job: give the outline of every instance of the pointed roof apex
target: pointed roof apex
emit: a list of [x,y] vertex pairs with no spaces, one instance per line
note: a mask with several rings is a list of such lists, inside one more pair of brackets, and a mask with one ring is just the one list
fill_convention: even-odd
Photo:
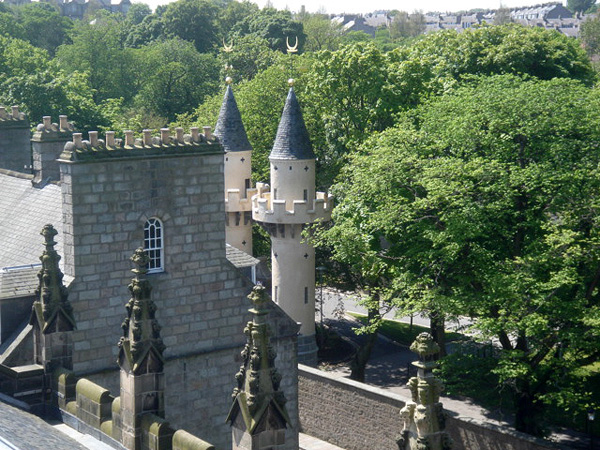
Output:
[[315,156],[296,95],[292,86],[289,90],[282,116],[279,124],[275,141],[270,157],[276,159],[296,159],[300,160],[309,159],[315,159]]
[[54,237],[58,234],[56,230],[51,224],[46,224],[40,233],[45,239],[45,249],[40,259],[42,263],[42,268],[38,274],[39,284],[35,294],[36,298],[34,302],[30,319],[30,325],[37,321],[41,331],[45,334],[61,331],[71,331],[76,328],[72,307],[68,299],[68,292],[63,283],[63,274],[58,266],[61,258],[54,248],[56,244]]
[[227,87],[224,97],[217,122],[214,133],[218,137],[226,152],[237,151],[244,151],[253,150],[248,140],[247,136],[236,101],[229,81]]

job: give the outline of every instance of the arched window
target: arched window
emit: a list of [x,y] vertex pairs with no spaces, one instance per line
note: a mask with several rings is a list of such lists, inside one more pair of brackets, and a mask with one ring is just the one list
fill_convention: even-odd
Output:
[[146,250],[150,258],[150,261],[148,265],[148,273],[164,272],[164,245],[163,226],[161,221],[156,218],[151,218],[145,223],[144,230],[144,250]]

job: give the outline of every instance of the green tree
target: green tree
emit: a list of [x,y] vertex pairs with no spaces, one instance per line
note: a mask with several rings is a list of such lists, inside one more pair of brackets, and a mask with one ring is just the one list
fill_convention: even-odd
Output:
[[258,13],[247,17],[236,24],[232,31],[232,35],[234,38],[251,34],[268,41],[271,49],[280,51],[286,53],[287,45],[286,39],[292,47],[298,38],[298,51],[302,53],[306,37],[303,28],[302,23],[293,20],[290,11],[280,11],[270,8],[265,8]]
[[191,111],[204,101],[205,97],[212,94],[216,91],[219,71],[216,58],[209,54],[199,54],[192,43],[178,39],[172,39],[164,42],[151,45],[138,50],[140,76],[142,85],[140,91],[135,100],[136,105],[140,108],[145,108],[151,111],[156,115],[164,116],[169,121],[175,119],[176,114],[186,113]]
[[569,38],[554,30],[548,30],[538,27],[525,27],[515,23],[501,26],[486,26],[468,29],[461,33],[451,30],[430,34],[416,42],[410,49],[409,58],[419,58],[430,61],[439,77],[461,80],[467,74],[487,75],[508,73],[520,75],[531,75],[543,80],[558,77],[574,78],[591,85],[597,78],[591,66],[589,59],[576,40]]
[[[370,268],[384,267],[385,290],[378,279],[374,286],[404,312],[418,310],[471,317],[481,338],[497,338],[503,348],[497,374],[515,396],[517,430],[540,434],[544,404],[552,402],[581,409],[588,397],[581,380],[573,381],[573,370],[599,357],[600,317],[598,286],[600,267],[600,236],[597,232],[600,152],[596,144],[600,136],[598,127],[600,94],[573,80],[525,81],[512,76],[494,76],[471,84],[422,106],[399,125],[373,138],[351,162],[335,191],[337,198],[332,227],[317,234],[318,243],[333,246],[333,258],[352,265],[355,273],[369,275]],[[364,282],[374,282],[365,275]]]
[[137,25],[141,23],[144,19],[152,14],[152,11],[148,4],[142,3],[133,3],[130,7],[126,14],[126,18],[129,23],[133,25]]
[[219,30],[217,21],[218,13],[218,8],[215,3],[204,0],[179,0],[168,5],[162,17],[164,35],[168,37],[175,37],[192,42],[200,53],[206,53],[214,50],[216,46],[220,45],[221,37],[218,33]]
[[126,24],[120,16],[107,14],[103,12],[93,23],[79,22],[73,31],[72,39],[73,43],[59,47],[56,57],[63,69],[68,72],[88,72],[89,82],[93,90],[94,101],[98,103],[109,98],[117,98],[122,97],[129,102],[138,90],[135,73],[137,69],[134,64],[132,49],[125,48],[123,44],[125,37]]
[[343,29],[340,23],[332,21],[327,15],[318,13],[314,14],[306,14],[301,20],[306,37],[306,42],[304,48],[305,51],[310,51],[314,52],[322,50],[328,50],[332,51],[337,50],[341,42],[341,37],[343,33]]
[[390,26],[390,34],[394,39],[415,37],[424,33],[426,27],[424,14],[417,11],[411,14],[404,11],[397,11],[393,17]]
[[346,164],[348,154],[374,132],[382,131],[394,124],[394,115],[400,111],[417,103],[420,95],[425,88],[423,84],[427,71],[419,61],[402,62],[403,55],[400,51],[384,53],[371,43],[363,44],[359,43],[342,48],[335,52],[324,51],[316,55],[316,60],[309,73],[306,86],[305,117],[319,160],[319,184],[326,187],[330,185],[341,167]]
[[131,26],[127,35],[124,45],[127,47],[138,48],[156,41],[163,39],[164,23],[159,15],[155,14],[151,14],[143,18],[141,22],[135,25]]
[[600,17],[596,16],[596,17],[587,19],[581,24],[580,29],[580,38],[583,44],[585,49],[590,56],[598,54],[600,50]]
[[265,70],[283,57],[282,53],[270,49],[269,44],[267,40],[251,34],[239,37],[232,41],[228,46],[231,50],[220,49],[219,58],[222,68],[222,77],[231,76],[237,82],[251,79],[259,72]]
[[23,27],[25,39],[35,46],[47,50],[52,56],[57,48],[68,40],[68,35],[73,25],[72,20],[66,17],[62,17],[56,7],[49,3],[40,2],[26,4],[15,8],[16,15],[18,24]]
[[567,0],[567,8],[571,11],[575,13],[579,17],[585,12],[591,8],[596,2],[595,0]]

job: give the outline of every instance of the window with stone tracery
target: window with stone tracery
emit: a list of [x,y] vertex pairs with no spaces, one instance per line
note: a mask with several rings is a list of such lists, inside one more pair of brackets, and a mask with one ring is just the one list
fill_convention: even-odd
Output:
[[163,224],[158,218],[151,218],[145,223],[144,230],[144,250],[148,253],[150,260],[148,267],[148,273],[164,272],[164,247]]

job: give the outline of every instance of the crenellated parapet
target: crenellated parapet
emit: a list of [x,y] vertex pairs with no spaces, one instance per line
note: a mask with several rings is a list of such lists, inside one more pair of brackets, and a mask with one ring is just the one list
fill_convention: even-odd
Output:
[[271,192],[263,191],[252,197],[253,209],[253,218],[257,221],[267,223],[290,224],[304,224],[330,220],[333,206],[333,195],[321,192],[316,192],[316,198],[309,200],[295,200],[291,201],[273,199]]
[[89,139],[84,141],[81,133],[73,133],[73,141],[66,144],[60,157],[61,161],[90,161],[115,158],[132,158],[175,155],[179,154],[208,154],[223,153],[223,149],[218,140],[212,133],[210,127],[203,127],[204,133],[200,133],[199,127],[192,127],[189,134],[184,134],[183,128],[176,128],[173,136],[168,128],[162,128],[159,136],[152,136],[152,130],[143,130],[142,136],[136,138],[133,131],[129,130],[124,131],[124,139],[116,138],[114,131],[107,131],[104,139],[100,139],[97,131],[88,131]]
[[245,195],[246,196],[242,197],[239,189],[229,189],[226,191],[225,204],[225,212],[233,212],[252,211],[252,197],[258,193],[258,190],[255,188],[250,188],[245,190]]
[[19,106],[12,106],[8,111],[5,106],[0,106],[0,128],[18,128],[29,127],[29,123],[25,114],[19,110]]
[[42,119],[42,123],[38,124],[32,137],[32,141],[37,142],[41,142],[64,141],[72,138],[75,129],[73,124],[69,122],[66,115],[59,115],[59,123],[52,123],[51,116],[44,116]]

